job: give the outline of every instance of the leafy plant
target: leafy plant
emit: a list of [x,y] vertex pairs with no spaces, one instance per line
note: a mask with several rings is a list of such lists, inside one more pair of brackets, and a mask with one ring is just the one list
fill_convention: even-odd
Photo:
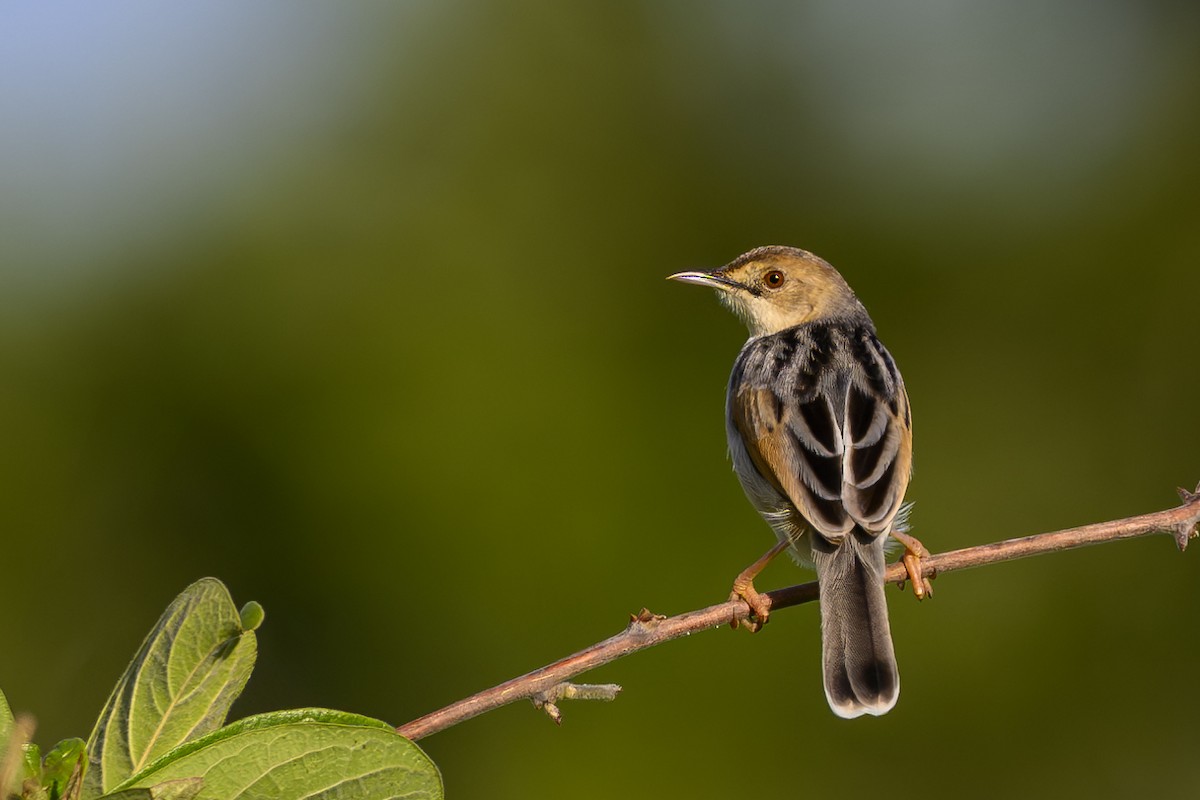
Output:
[[42,757],[37,746],[29,741],[29,724],[14,716],[0,692],[0,798],[30,800],[191,800],[407,797],[435,800],[444,797],[439,770],[419,748],[384,722],[345,712],[315,708],[263,713],[225,726],[226,715],[248,680],[258,651],[254,632],[264,618],[262,607],[252,601],[238,611],[223,583],[208,577],[191,585],[171,603],[142,645],[111,694],[88,740],[66,739]]

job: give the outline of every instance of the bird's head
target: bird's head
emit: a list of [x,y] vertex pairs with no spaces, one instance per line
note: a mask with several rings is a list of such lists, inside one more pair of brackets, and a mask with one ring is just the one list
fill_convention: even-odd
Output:
[[667,276],[672,280],[707,286],[716,289],[721,300],[747,324],[752,336],[768,335],[810,321],[829,318],[866,316],[865,310],[841,275],[827,262],[807,251],[785,246],[765,246],[747,252],[725,266],[709,271],[686,271]]

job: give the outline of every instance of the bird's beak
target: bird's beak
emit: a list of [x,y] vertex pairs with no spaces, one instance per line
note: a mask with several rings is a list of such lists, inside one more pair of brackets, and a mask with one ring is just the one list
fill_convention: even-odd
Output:
[[737,283],[724,276],[718,270],[713,272],[697,271],[688,271],[676,273],[668,276],[667,280],[674,280],[686,283],[690,283],[727,291],[739,287]]

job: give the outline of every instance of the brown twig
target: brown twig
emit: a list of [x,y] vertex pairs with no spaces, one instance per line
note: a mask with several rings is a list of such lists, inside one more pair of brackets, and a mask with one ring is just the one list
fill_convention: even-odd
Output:
[[[750,608],[740,599],[666,618],[643,609],[621,633],[544,667],[481,692],[398,727],[397,732],[414,741],[516,700],[545,698],[554,693],[555,687],[575,676],[635,652],[703,630],[748,621]],[[1171,533],[1181,551],[1195,535],[1200,516],[1200,485],[1195,492],[1178,490],[1185,503],[1179,507],[1154,513],[935,554],[920,560],[926,575],[930,577],[955,570],[1161,532]],[[771,609],[780,609],[817,600],[817,586],[815,582],[767,592]],[[884,579],[889,583],[903,584],[907,576],[902,563],[891,564]]]

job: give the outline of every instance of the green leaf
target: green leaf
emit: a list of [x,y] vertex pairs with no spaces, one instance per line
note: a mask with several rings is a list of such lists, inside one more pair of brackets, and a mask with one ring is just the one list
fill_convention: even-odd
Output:
[[68,798],[78,795],[80,788],[80,777],[82,773],[82,763],[86,758],[86,746],[82,739],[73,738],[61,741],[43,758],[41,766],[41,783],[49,792],[51,797]]
[[[14,718],[4,696],[0,692],[0,799],[15,796],[36,798],[39,793],[42,763],[38,746],[29,741],[34,726],[30,717]],[[23,794],[24,788],[29,790]]]
[[81,797],[93,798],[111,790],[178,745],[220,728],[231,705],[246,684],[256,658],[256,637],[242,627],[240,615],[223,583],[209,577],[192,584],[173,601],[152,630],[113,691],[88,741],[89,762]]
[[19,740],[24,737],[14,736],[16,728],[13,715],[4,695],[0,691],[0,797],[7,798],[9,794],[18,791],[22,780],[22,760],[24,755],[21,749],[25,743]]
[[0,746],[6,744],[11,733],[14,720],[11,710],[2,691],[0,691]]
[[169,781],[146,788],[134,788],[117,791],[103,796],[103,800],[191,800],[197,796],[205,784],[201,778],[189,778]]
[[116,789],[143,788],[187,777],[202,777],[205,785],[197,797],[202,800],[298,800],[406,798],[410,800],[441,800],[443,793],[439,770],[417,746],[394,731],[387,723],[353,714],[322,709],[301,709],[259,715],[241,720],[200,739],[186,743],[157,761]]
[[30,742],[25,742],[22,747],[21,781],[32,780],[41,785],[42,761],[40,750],[37,744]]
[[243,629],[250,631],[257,630],[261,625],[265,616],[265,612],[261,604],[255,601],[248,601],[242,608],[240,612],[240,618]]

